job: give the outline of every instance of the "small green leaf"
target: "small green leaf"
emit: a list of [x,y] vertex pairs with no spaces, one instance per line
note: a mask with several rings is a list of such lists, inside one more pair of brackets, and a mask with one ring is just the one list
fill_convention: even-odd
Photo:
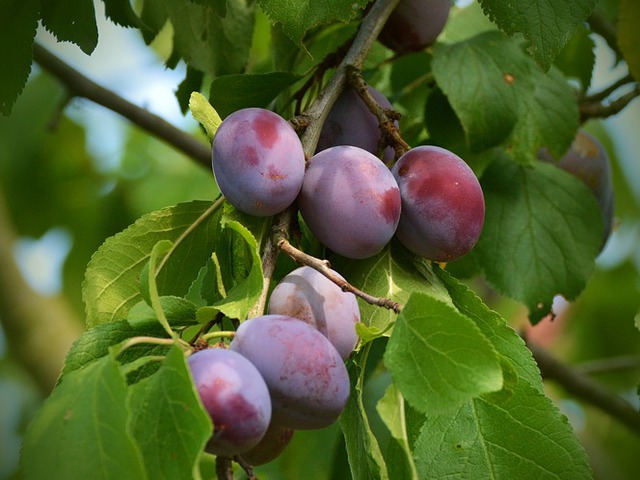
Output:
[[618,26],[617,30],[618,36],[618,44],[627,63],[631,74],[636,81],[640,81],[640,50],[637,45],[640,45],[640,30],[638,26],[640,19],[640,3],[636,0],[620,0],[620,12],[618,18]]
[[553,165],[539,162],[527,167],[504,160],[498,160],[488,167],[481,180],[486,202],[486,213],[483,231],[475,249],[488,281],[500,292],[525,303],[530,311],[530,319],[534,324],[549,313],[554,295],[559,294],[571,300],[582,291],[594,268],[594,260],[599,251],[602,239],[602,218],[594,197],[583,183]]
[[526,383],[522,383],[508,396],[491,394],[469,401],[452,413],[426,417],[420,435],[414,444],[414,455],[420,478],[497,479],[535,478],[541,480],[582,480],[592,478],[587,456],[567,420],[557,409],[549,399]]
[[[196,305],[184,298],[173,296],[163,296],[159,298],[162,309],[170,326],[183,326],[196,324]],[[128,318],[129,324],[136,325],[154,323],[158,322],[156,315],[153,310],[144,300],[134,305],[129,311]]]
[[105,7],[105,14],[111,21],[121,26],[138,28],[144,30],[146,27],[137,15],[132,7],[130,0],[103,0]]
[[259,0],[258,3],[267,15],[273,25],[280,23],[284,32],[297,46],[302,47],[304,34],[309,30],[320,25],[336,21],[349,22],[367,5],[368,0],[355,0],[351,1],[337,0],[326,0],[322,2],[317,2],[313,0],[300,0],[293,2],[289,0]]
[[86,322],[89,327],[126,318],[130,308],[141,300],[139,278],[155,244],[162,240],[172,241],[176,247],[166,256],[167,260],[156,279],[160,295],[184,295],[211,254],[215,241],[215,232],[219,219],[219,203],[195,201],[163,209],[145,215],[125,230],[106,240],[94,255],[88,265],[83,286],[83,298],[86,308]]
[[388,479],[387,468],[377,441],[370,427],[362,398],[362,385],[364,373],[364,366],[370,347],[366,346],[362,351],[357,354],[350,366],[349,371],[352,386],[349,400],[340,418],[340,423],[344,435],[352,478],[358,480]]
[[528,51],[544,71],[548,70],[557,55],[567,42],[577,27],[585,21],[597,4],[597,0],[515,0],[507,2],[500,0],[480,0],[484,12],[499,28],[508,34],[522,33],[529,43]]
[[90,55],[98,44],[98,32],[93,0],[58,0],[56,1],[42,2],[41,12],[43,25],[61,42],[66,41],[72,42],[79,46],[85,54]]
[[290,72],[268,72],[270,73],[228,75],[216,77],[211,84],[210,93],[211,101],[216,107],[222,117],[226,117],[231,113],[242,108],[253,107],[267,108],[271,101],[285,89],[299,80],[303,76]]
[[192,92],[189,99],[189,108],[192,115],[204,128],[210,141],[212,141],[218,128],[223,121],[217,111],[211,105],[203,95],[198,92]]
[[204,410],[192,382],[183,351],[173,346],[157,372],[131,387],[132,432],[142,452],[145,465],[151,479],[192,479],[205,445],[212,433],[212,426],[210,417]]
[[101,359],[66,375],[54,390],[28,428],[23,448],[23,466],[26,480],[73,479],[122,479],[141,480],[147,477],[140,452],[129,430],[130,415],[127,403],[127,387],[117,362],[108,354]]
[[32,47],[39,18],[40,0],[11,0],[3,2],[0,18],[0,57],[2,61],[2,68],[0,68],[0,113],[5,116],[9,115],[17,98],[25,87],[31,69],[32,57]]
[[423,412],[436,413],[454,409],[470,399],[485,393],[501,390],[503,383],[502,373],[497,353],[478,328],[469,318],[461,314],[450,305],[423,294],[413,294],[405,306],[396,323],[384,356],[385,362],[398,389],[413,407]]
[[595,43],[587,28],[580,26],[562,50],[554,61],[554,65],[560,69],[566,77],[578,79],[580,82],[582,91],[585,92],[590,88],[595,62]]

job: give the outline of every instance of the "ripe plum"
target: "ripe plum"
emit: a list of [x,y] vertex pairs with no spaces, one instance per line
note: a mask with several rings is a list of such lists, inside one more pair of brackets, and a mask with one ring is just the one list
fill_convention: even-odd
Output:
[[271,419],[271,401],[266,383],[252,363],[241,355],[231,350],[216,348],[208,348],[192,354],[188,359],[188,364],[198,393],[205,408],[211,417],[214,427],[213,435],[205,449],[215,455],[231,456],[247,451],[256,445],[265,435]]
[[452,4],[452,0],[401,0],[388,19],[379,36],[379,40],[387,47],[399,53],[422,50],[433,43],[444,29]]
[[294,433],[293,429],[273,424],[271,424],[262,440],[254,447],[241,455],[242,459],[250,465],[257,466],[265,464],[277,458],[285,449],[289,443]]
[[219,188],[228,201],[242,212],[257,216],[269,216],[283,211],[293,203],[301,188],[305,169],[305,158],[301,143],[295,131],[283,118],[273,112],[258,108],[246,108],[233,113],[224,120],[218,129],[214,138],[212,152],[212,166]]
[[433,146],[420,146],[410,150],[399,159],[392,169],[393,174],[398,182],[402,197],[402,213],[396,235],[407,248],[418,255],[435,261],[446,262],[460,258],[471,250],[479,238],[483,226],[485,207],[482,189],[473,171],[460,157],[445,149]]
[[307,170],[298,202],[303,218],[316,237],[328,248],[348,258],[361,259],[372,256],[381,250],[391,239],[397,227],[400,216],[401,205],[398,184],[389,170],[378,158],[361,148],[350,146],[335,146],[315,154]]
[[295,429],[313,429],[326,427],[336,420],[344,408],[348,399],[350,386],[348,374],[343,361],[335,347],[317,330],[301,320],[282,315],[265,315],[244,321],[237,330],[235,336],[230,345],[231,349],[241,354],[251,361],[261,373],[269,389],[273,407],[272,422],[278,425]]
[[[341,145],[350,145],[359,147],[377,156],[382,137],[377,117],[369,109],[353,88],[347,88],[342,93],[332,108],[323,126],[317,146],[316,153],[331,147]],[[391,104],[383,94],[369,86],[368,91],[381,106],[388,109],[392,108]],[[383,154],[383,160],[386,164],[393,159],[395,153],[393,148],[386,147]]]
[[[358,339],[355,329],[355,324],[360,321],[360,313],[356,297],[352,293],[344,292],[337,285],[315,269],[307,266],[303,266],[293,271],[284,277],[274,289],[270,297],[268,310],[270,314],[287,315],[304,321],[319,330],[334,346],[338,351],[343,359],[347,359],[355,347]],[[341,278],[338,273],[333,272]]]

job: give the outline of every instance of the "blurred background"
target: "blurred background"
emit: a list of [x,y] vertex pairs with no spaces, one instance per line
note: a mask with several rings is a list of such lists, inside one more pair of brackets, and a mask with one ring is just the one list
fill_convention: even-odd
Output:
[[[60,359],[37,355],[39,342],[60,343],[60,356],[83,328],[84,309],[80,295],[85,268],[92,254],[106,238],[122,230],[146,212],[193,199],[213,199],[217,192],[212,173],[109,111],[86,100],[66,98],[64,88],[35,64],[29,81],[10,118],[0,118],[0,480],[16,478],[21,438],[27,423],[50,390]],[[613,163],[616,198],[615,230],[597,261],[597,269],[590,285],[572,305],[558,299],[556,320],[545,320],[534,328],[526,327],[527,312],[521,306],[486,289],[485,301],[530,339],[638,407],[640,370],[640,100],[635,100],[622,113],[603,121],[591,121],[585,127],[605,144]],[[46,31],[40,29],[36,40],[93,80],[205,141],[194,120],[181,112],[174,93],[185,74],[184,64],[171,71],[163,66],[171,48],[171,30],[168,26],[148,49],[137,31],[123,29],[105,20],[103,2],[95,2],[100,38],[96,51],[89,58],[73,45],[57,43]],[[568,417],[588,451],[597,477],[609,480],[637,478],[640,437],[605,414],[568,395],[551,381],[548,392]],[[626,73],[626,68],[600,39],[596,38],[596,73],[590,90],[598,91]],[[35,340],[16,335],[15,323],[41,325],[44,316],[50,325]],[[309,456],[328,440],[337,441],[335,431],[314,438],[302,435],[293,442],[304,442]],[[321,468],[305,477],[327,478]],[[32,352],[30,365],[25,359],[25,350]]]

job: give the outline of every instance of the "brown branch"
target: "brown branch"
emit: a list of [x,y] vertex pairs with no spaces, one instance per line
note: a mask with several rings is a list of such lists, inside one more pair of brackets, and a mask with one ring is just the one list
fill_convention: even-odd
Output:
[[216,456],[216,474],[218,480],[233,480],[234,477],[233,472],[232,460],[230,458],[222,456]]
[[622,57],[617,40],[617,32],[615,26],[607,19],[605,17],[601,11],[596,11],[587,19],[591,30],[601,36],[607,43],[611,49],[615,52],[618,57]]
[[579,109],[580,111],[581,122],[585,122],[587,120],[593,118],[606,118],[615,115],[621,111],[632,101],[637,97],[640,96],[640,84],[636,84],[635,88],[631,91],[606,105],[599,102],[580,105]]
[[627,75],[619,79],[601,91],[588,96],[583,99],[581,103],[592,103],[601,101],[605,99],[615,92],[618,88],[631,83],[635,83],[633,78],[629,73]]
[[411,147],[405,142],[400,133],[399,128],[395,125],[395,121],[399,119],[399,114],[393,110],[386,109],[379,104],[370,93],[367,85],[361,74],[360,70],[350,65],[347,72],[349,83],[363,100],[367,107],[377,118],[381,132],[386,143],[394,148],[395,152],[395,157],[398,158],[408,151]]
[[619,421],[633,431],[640,433],[640,413],[630,404],[620,397],[610,392],[575,369],[564,364],[547,351],[532,344],[528,344],[544,378],[555,380],[569,393],[600,409]]
[[211,155],[211,149],[191,135],[179,129],[160,117],[126,100],[115,93],[101,86],[77,71],[40,45],[34,43],[33,52],[35,61],[44,69],[50,73],[63,83],[68,90],[70,95],[87,99],[119,114],[144,130],[167,143],[196,161],[198,163],[210,169]]

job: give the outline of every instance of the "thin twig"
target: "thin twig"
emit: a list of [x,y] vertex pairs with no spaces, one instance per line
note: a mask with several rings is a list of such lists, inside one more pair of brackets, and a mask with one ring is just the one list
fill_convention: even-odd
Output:
[[39,44],[34,44],[33,53],[35,61],[44,69],[53,75],[65,85],[70,95],[88,99],[123,116],[138,126],[182,152],[203,166],[210,168],[211,156],[211,149],[191,135],[179,129],[160,117],[124,99],[114,92],[103,87],[88,78],[64,62]]
[[558,360],[547,351],[532,344],[528,344],[544,378],[555,380],[569,393],[600,409],[619,421],[630,429],[640,433],[640,413],[633,406],[623,399],[607,390],[583,374]]
[[634,82],[633,77],[629,74],[627,74],[599,92],[597,92],[584,98],[581,103],[592,103],[601,101],[607,98],[619,88],[623,86]]
[[584,362],[574,365],[575,370],[587,375],[613,372],[640,369],[640,355],[625,355]]
[[216,456],[216,474],[218,480],[233,480],[234,477],[233,472],[232,461],[230,458],[222,456]]
[[633,90],[606,105],[600,102],[589,104],[584,104],[579,107],[580,111],[581,121],[584,122],[591,118],[606,118],[615,115],[621,111],[632,101],[637,97],[640,96],[640,84],[637,84]]
[[394,148],[396,158],[398,158],[408,151],[412,147],[404,141],[398,128],[394,122],[399,119],[399,114],[395,111],[386,109],[379,104],[371,94],[365,81],[361,74],[360,70],[352,66],[349,66],[347,73],[350,84],[362,99],[366,106],[377,118],[381,132],[386,143]]

